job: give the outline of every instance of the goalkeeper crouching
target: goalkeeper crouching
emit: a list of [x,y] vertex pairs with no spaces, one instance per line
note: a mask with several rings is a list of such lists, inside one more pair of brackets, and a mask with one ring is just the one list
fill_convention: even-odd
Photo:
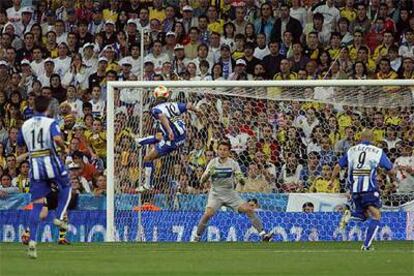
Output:
[[218,156],[210,161],[205,171],[200,180],[201,184],[205,183],[208,179],[211,179],[211,188],[209,192],[208,200],[205,212],[202,217],[198,225],[196,235],[193,241],[196,242],[200,241],[202,235],[209,221],[221,206],[227,206],[241,213],[245,213],[259,234],[262,240],[267,242],[271,240],[272,234],[265,231],[261,220],[256,214],[253,208],[248,203],[244,201],[234,189],[235,180],[242,185],[244,184],[244,177],[237,162],[229,157],[231,148],[230,142],[221,141],[218,146]]

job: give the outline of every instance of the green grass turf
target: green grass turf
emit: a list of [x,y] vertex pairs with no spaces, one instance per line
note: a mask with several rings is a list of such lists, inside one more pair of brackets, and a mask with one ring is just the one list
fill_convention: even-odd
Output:
[[364,275],[414,275],[414,242],[375,242],[375,252],[360,252],[360,242],[324,242],[302,243],[178,243],[123,243],[107,244],[103,243],[75,244],[67,246],[59,246],[55,244],[38,244],[38,259],[34,260],[28,259],[25,246],[14,243],[0,244],[0,276],[13,275],[72,275],[224,275],[351,275],[355,276]]

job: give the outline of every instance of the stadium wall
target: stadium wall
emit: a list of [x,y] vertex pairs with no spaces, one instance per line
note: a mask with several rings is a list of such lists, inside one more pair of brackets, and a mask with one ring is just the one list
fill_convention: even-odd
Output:
[[[264,225],[275,233],[275,241],[336,241],[363,240],[366,232],[365,224],[351,223],[345,231],[339,231],[338,225],[340,214],[336,212],[320,212],[307,214],[303,213],[259,211],[259,215],[263,218]],[[119,211],[116,215],[122,218],[117,226],[117,241],[126,241],[169,242],[187,242],[194,235],[197,223],[203,212],[198,211],[166,211],[142,212],[143,228],[139,232],[137,228],[138,213],[133,211]],[[202,240],[210,241],[258,241],[259,237],[246,218],[236,213],[220,211],[212,220]],[[105,231],[105,211],[71,211],[69,215],[70,227],[68,237],[73,242],[97,242],[104,241]],[[384,212],[381,226],[376,236],[376,240],[414,240],[414,212]],[[22,233],[27,225],[29,212],[21,210],[0,211],[0,242],[18,242]],[[56,241],[58,235],[57,230],[52,224],[52,213],[45,223],[41,224],[38,239],[44,242],[51,242]]]

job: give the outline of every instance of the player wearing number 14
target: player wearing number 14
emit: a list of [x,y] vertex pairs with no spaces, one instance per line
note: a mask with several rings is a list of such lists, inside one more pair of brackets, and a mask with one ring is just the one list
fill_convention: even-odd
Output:
[[36,243],[37,228],[40,220],[45,218],[45,212],[42,210],[46,203],[46,197],[51,191],[51,184],[54,183],[58,186],[58,204],[54,224],[62,228],[67,228],[67,224],[64,222],[63,218],[70,200],[71,194],[71,188],[67,172],[56,150],[55,145],[59,146],[62,151],[66,151],[66,147],[57,123],[54,119],[49,118],[45,116],[49,105],[49,101],[46,97],[40,96],[35,99],[35,116],[24,122],[20,131],[17,142],[19,147],[27,146],[31,170],[30,171],[30,181],[31,185],[30,190],[33,207],[29,216],[30,237],[28,255],[32,258],[37,258]]
[[180,116],[189,110],[199,114],[201,112],[190,103],[186,103],[168,102],[169,92],[165,86],[160,86],[154,89],[155,104],[151,110],[152,117],[158,122],[160,126],[156,135],[136,139],[136,142],[141,146],[155,144],[155,147],[144,156],[144,169],[145,178],[144,185],[138,186],[138,191],[141,192],[152,189],[152,181],[154,166],[153,161],[174,151],[184,144],[186,137],[186,127],[184,122]]

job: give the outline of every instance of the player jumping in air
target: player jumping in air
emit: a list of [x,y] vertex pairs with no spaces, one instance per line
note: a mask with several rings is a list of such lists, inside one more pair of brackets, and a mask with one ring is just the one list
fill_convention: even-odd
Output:
[[235,211],[246,214],[251,223],[258,232],[262,240],[267,242],[271,240],[272,234],[265,231],[260,219],[256,214],[252,206],[245,202],[234,189],[236,180],[243,185],[244,183],[244,177],[237,162],[230,157],[231,144],[222,140],[218,146],[218,156],[210,161],[205,171],[200,180],[201,185],[211,178],[211,188],[209,192],[208,200],[205,212],[199,222],[194,240],[196,242],[200,241],[202,235],[209,221],[220,207],[225,206],[231,207]]
[[174,151],[184,144],[186,137],[186,127],[184,122],[179,116],[189,110],[201,115],[201,112],[190,103],[184,103],[168,102],[169,92],[167,88],[163,86],[160,86],[154,89],[155,105],[151,110],[151,114],[156,121],[160,123],[160,131],[154,136],[149,136],[137,139],[137,143],[141,146],[147,145],[156,144],[154,148],[149,151],[144,157],[144,172],[145,178],[144,185],[138,187],[138,191],[143,192],[143,191],[152,189],[152,181],[154,166],[153,161]]
[[49,105],[49,101],[46,97],[40,96],[35,99],[35,116],[25,122],[20,130],[17,143],[19,147],[27,146],[29,154],[30,168],[31,166],[30,177],[31,188],[30,186],[31,199],[34,205],[29,217],[30,239],[28,253],[29,257],[33,258],[37,258],[36,243],[37,230],[40,220],[45,218],[44,214],[41,214],[45,203],[45,198],[51,191],[51,184],[54,183],[58,186],[59,191],[58,196],[58,204],[54,224],[62,228],[67,228],[67,224],[64,220],[64,216],[71,197],[71,187],[67,172],[61,160],[58,155],[55,144],[65,153],[66,147],[60,132],[59,126],[55,120],[47,117],[45,115]]
[[339,161],[335,167],[331,177],[330,186],[337,177],[341,168],[348,167],[348,175],[347,182],[350,186],[353,204],[355,209],[352,213],[348,210],[345,211],[340,223],[340,228],[344,230],[348,222],[352,219],[364,221],[370,218],[366,237],[364,243],[360,249],[364,251],[374,249],[371,245],[380,225],[381,211],[380,213],[381,203],[379,189],[376,182],[376,174],[379,167],[384,168],[393,180],[394,176],[391,162],[383,150],[372,145],[373,135],[371,130],[365,129],[361,134],[361,142],[349,149]]

